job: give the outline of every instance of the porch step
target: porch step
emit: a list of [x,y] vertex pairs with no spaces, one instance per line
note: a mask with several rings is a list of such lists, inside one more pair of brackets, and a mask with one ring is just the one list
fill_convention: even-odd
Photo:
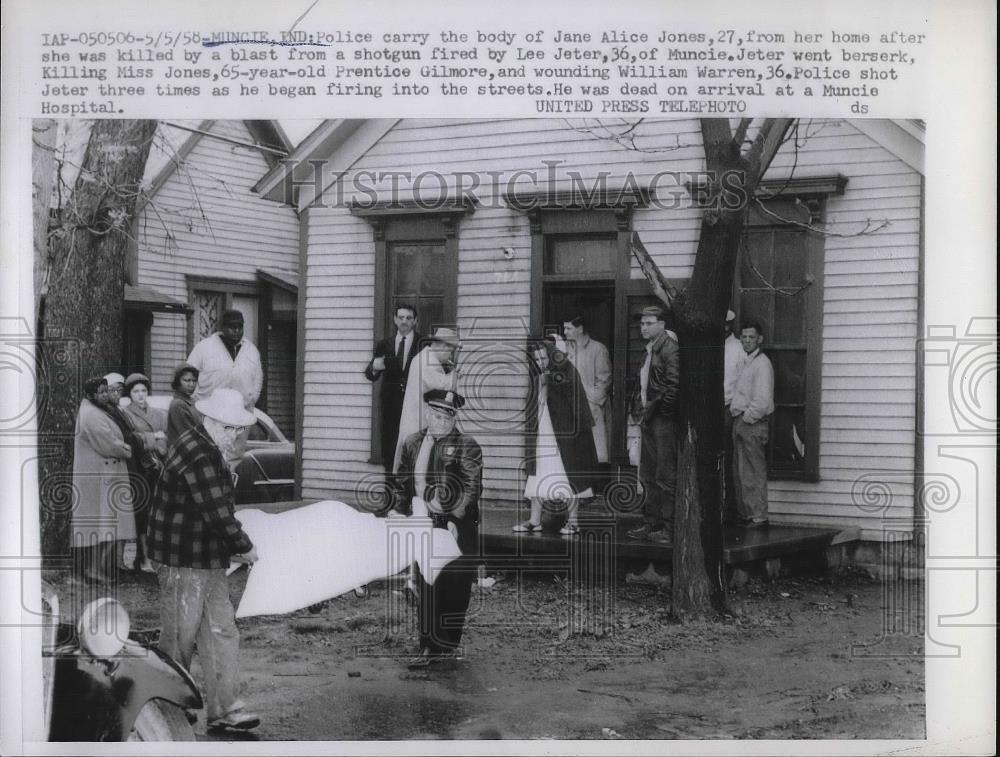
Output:
[[[556,530],[517,534],[510,527],[528,518],[525,508],[496,507],[482,508],[480,530],[487,562],[507,562],[502,558],[540,556],[569,559],[573,542],[591,551],[604,550],[608,560],[631,559],[670,563],[674,551],[671,546],[648,541],[629,539],[626,532],[641,523],[641,516],[612,514],[598,507],[593,511],[581,510],[579,515],[580,533],[576,536],[562,536]],[[857,529],[833,529],[776,524],[772,523],[765,527],[752,529],[726,527],[723,536],[724,546],[723,559],[726,564],[735,565],[806,552],[821,552],[833,544],[856,540],[859,535]]]

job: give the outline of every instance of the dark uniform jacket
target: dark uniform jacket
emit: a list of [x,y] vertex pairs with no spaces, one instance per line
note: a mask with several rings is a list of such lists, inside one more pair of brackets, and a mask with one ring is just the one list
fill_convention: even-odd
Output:
[[400,466],[394,480],[394,509],[408,516],[412,511],[412,497],[419,496],[429,503],[436,496],[442,506],[443,514],[431,514],[435,527],[446,527],[449,522],[455,523],[459,531],[458,544],[464,555],[476,549],[479,517],[479,502],[482,492],[482,454],[480,446],[473,438],[455,430],[437,440],[432,448],[426,474],[426,489],[422,492],[415,491],[414,466],[427,430],[423,430],[408,437],[403,444]]

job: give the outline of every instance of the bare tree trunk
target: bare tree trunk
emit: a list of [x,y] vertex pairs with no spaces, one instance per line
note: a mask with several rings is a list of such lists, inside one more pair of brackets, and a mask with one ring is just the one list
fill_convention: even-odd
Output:
[[727,119],[702,119],[701,128],[710,182],[693,190],[705,206],[692,278],[681,293],[671,291],[651,256],[634,236],[631,250],[658,297],[672,310],[681,346],[681,407],[685,417],[685,433],[681,441],[678,492],[675,508],[673,570],[673,610],[683,620],[726,609],[723,532],[722,469],[724,443],[723,360],[724,314],[729,307],[745,219],[760,179],[767,170],[794,120],[790,119],[768,119],[763,122],[748,150],[741,149],[752,120],[743,118],[733,134]]
[[80,402],[82,381],[93,375],[102,375],[119,367],[122,349],[125,273],[129,228],[151,143],[157,127],[156,121],[98,120],[93,126],[79,175],[51,244],[51,265],[44,318],[45,334],[39,349],[43,373],[39,385],[39,476],[43,557],[51,558],[66,554],[73,499],[72,480],[72,452],[76,412]]
[[40,299],[44,292],[49,253],[47,241],[52,190],[54,181],[55,147],[57,128],[56,122],[51,119],[39,119],[33,122],[32,179],[34,259],[33,267],[35,300],[34,305],[35,318],[32,327],[36,325],[38,320]]

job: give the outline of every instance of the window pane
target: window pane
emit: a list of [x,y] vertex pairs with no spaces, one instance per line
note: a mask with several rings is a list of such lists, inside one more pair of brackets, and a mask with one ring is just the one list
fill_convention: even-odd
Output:
[[443,244],[393,244],[390,250],[393,268],[393,294],[413,299],[419,294],[442,294],[444,290],[445,268]]
[[805,402],[806,379],[806,350],[774,350],[766,352],[772,361],[775,377],[775,391],[774,400],[776,404],[793,404]]
[[195,291],[195,314],[194,337],[196,343],[201,340],[215,333],[224,305],[224,296],[219,292]]
[[430,298],[426,297],[415,300],[414,303],[418,309],[418,315],[419,331],[423,334],[429,336],[436,327],[443,325],[449,325],[443,323],[443,298],[439,297]]
[[806,236],[804,231],[779,231],[774,233],[774,285],[783,288],[796,288],[804,284],[806,272]]
[[545,263],[545,274],[601,273],[611,273],[616,242],[612,239],[592,239],[560,240],[554,239],[549,242]]
[[776,345],[800,345],[805,343],[805,290],[793,296],[774,294],[774,321],[770,331],[766,336],[768,341]]
[[761,275],[768,282],[772,277],[772,231],[753,231],[748,234],[741,255],[741,287],[753,289],[767,286],[761,279]]
[[740,319],[742,325],[748,324],[754,321],[759,321],[765,332],[765,339],[770,342],[770,334],[774,331],[771,325],[772,321],[773,294],[769,291],[743,291],[741,298],[741,306]]
[[806,445],[805,409],[800,407],[781,407],[776,409],[772,420],[770,445],[771,449],[771,470],[792,471],[804,469]]

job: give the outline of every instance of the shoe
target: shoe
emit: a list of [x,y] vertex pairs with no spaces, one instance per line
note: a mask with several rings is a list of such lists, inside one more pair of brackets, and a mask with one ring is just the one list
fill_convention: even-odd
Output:
[[759,528],[768,526],[768,519],[751,519],[743,524],[745,528],[751,529],[755,528]]
[[434,654],[427,648],[421,650],[418,655],[407,662],[407,668],[410,670],[417,670],[424,669],[430,666]]
[[579,533],[579,527],[575,524],[567,524],[561,528],[559,532],[562,535],[566,536],[575,535]]
[[651,531],[647,536],[648,540],[662,544],[672,544],[672,533],[665,528],[661,528]]
[[249,730],[257,727],[260,723],[260,717],[254,713],[238,708],[231,711],[222,717],[213,719],[208,722],[208,729],[214,729]]
[[647,539],[652,529],[651,524],[645,523],[638,527],[630,530],[626,534],[629,539]]
[[150,561],[146,560],[140,564],[139,568],[143,573],[147,573],[152,574],[156,572],[155,568]]
[[541,524],[533,524],[529,520],[511,527],[512,532],[519,533],[531,533],[542,530]]

